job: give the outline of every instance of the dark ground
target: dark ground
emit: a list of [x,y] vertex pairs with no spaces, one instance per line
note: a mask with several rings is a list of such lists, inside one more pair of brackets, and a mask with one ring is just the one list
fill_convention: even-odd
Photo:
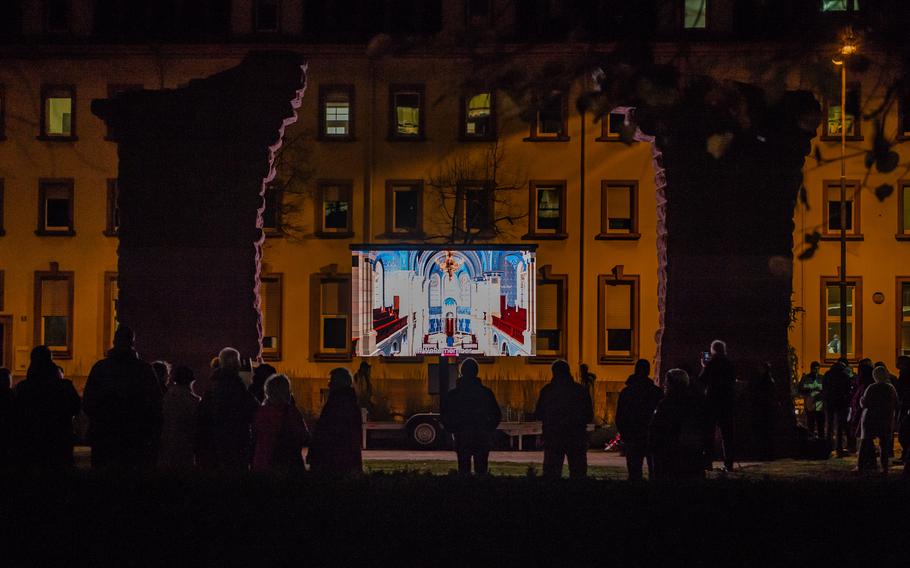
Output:
[[615,565],[624,559],[646,566],[670,561],[672,565],[784,565],[802,562],[844,564],[893,563],[903,558],[907,532],[898,515],[910,505],[910,485],[896,475],[889,479],[870,477],[832,481],[712,480],[700,483],[634,485],[610,480],[547,483],[531,477],[472,479],[414,473],[376,474],[350,479],[299,477],[135,476],[83,473],[63,477],[11,474],[0,475],[0,534],[4,541],[2,565],[235,565],[294,564],[304,566],[342,565],[465,566]]

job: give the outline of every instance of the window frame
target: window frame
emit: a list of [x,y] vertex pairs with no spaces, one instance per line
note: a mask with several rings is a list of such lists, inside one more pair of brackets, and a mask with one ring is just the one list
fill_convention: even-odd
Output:
[[[599,364],[624,364],[633,363],[638,357],[640,349],[640,276],[628,274],[615,275],[598,274],[597,279],[598,284],[597,295],[598,317],[597,350]],[[605,306],[604,287],[608,285],[630,285],[633,298],[631,309],[632,325],[632,347],[629,355],[616,356],[607,354],[606,346],[607,338],[605,326]]]
[[274,0],[276,5],[276,19],[274,29],[267,29],[259,27],[259,8],[262,0],[254,0],[250,3],[252,11],[251,20],[252,30],[254,34],[263,35],[277,35],[281,33],[281,27],[282,4],[281,0]]
[[[392,239],[400,239],[423,238],[424,234],[423,210],[424,192],[424,180],[420,179],[394,179],[386,181],[386,199],[385,203],[386,211],[386,230],[382,237]],[[395,227],[395,197],[396,189],[404,186],[410,187],[412,191],[417,192],[417,227],[412,231],[397,231]]]
[[898,140],[910,140],[910,129],[906,130],[906,131],[902,128],[905,118],[910,118],[910,93],[905,94],[899,94],[897,101],[898,111],[898,118],[896,138]]
[[845,0],[845,6],[846,6],[844,10],[823,10],[823,0],[818,0],[818,7],[819,13],[824,14],[831,14],[835,15],[840,14],[856,14],[860,12],[861,8],[856,5],[856,0]]
[[0,269],[0,312],[5,311],[5,270]]
[[[854,357],[848,359],[854,363],[863,358],[862,341],[863,320],[862,297],[862,276],[848,276],[846,280],[847,284],[853,283],[854,291],[853,295],[854,301],[853,309],[854,349]],[[819,322],[820,334],[820,361],[827,363],[836,362],[840,355],[829,356],[827,352],[827,287],[831,284],[839,284],[840,280],[839,276],[820,276],[820,318]]]
[[72,33],[73,25],[73,5],[72,0],[68,0],[66,2],[69,6],[69,10],[67,16],[67,20],[66,27],[62,29],[55,29],[50,26],[50,3],[48,0],[44,0],[42,8],[42,21],[44,34],[49,35],[63,35]]
[[112,322],[114,315],[111,308],[113,299],[113,284],[117,282],[118,288],[118,292],[117,296],[119,301],[119,276],[117,271],[106,271],[104,274],[104,307],[102,311],[104,319],[102,325],[102,353],[104,353],[113,346],[113,337],[116,330],[112,328],[111,322]]
[[[853,189],[852,200],[852,229],[846,231],[846,240],[851,241],[861,241],[864,239],[861,227],[861,200],[862,188],[859,180],[853,179],[846,179],[846,188],[847,196]],[[828,241],[840,240],[840,229],[830,229],[829,224],[829,206],[828,193],[831,188],[839,192],[840,187],[840,180],[823,180],[822,185],[823,189],[822,193],[823,201],[822,213],[823,217],[823,228],[821,240]]]
[[[529,213],[528,218],[529,222],[528,233],[522,237],[523,239],[544,240],[565,240],[568,236],[566,230],[567,184],[567,180],[530,180],[528,185],[529,191]],[[539,188],[549,188],[554,187],[559,188],[560,225],[556,232],[550,233],[545,233],[539,232],[538,223],[538,205],[537,200]]]
[[710,19],[709,17],[711,0],[704,0],[704,15],[703,13],[704,26],[700,27],[688,27],[686,24],[686,20],[687,0],[679,0],[679,4],[681,8],[680,28],[687,34],[698,34],[707,32],[710,28]]
[[[639,240],[641,236],[639,224],[639,208],[638,204],[639,188],[637,180],[601,180],[601,207],[600,212],[601,224],[599,233],[595,236],[595,240]],[[632,226],[630,232],[626,233],[614,233],[608,232],[608,224],[607,196],[608,192],[611,187],[619,187],[628,188],[630,193],[630,200],[631,218]]]
[[0,83],[0,141],[6,140],[6,106],[7,98],[5,84]]
[[118,178],[109,178],[107,181],[107,196],[106,227],[102,234],[109,237],[118,237],[120,224],[119,215],[119,182]]
[[5,236],[6,233],[5,228],[5,179],[0,177],[0,237]]
[[544,265],[539,268],[536,284],[538,288],[542,285],[558,285],[557,300],[557,324],[560,335],[560,350],[554,354],[549,353],[539,354],[535,346],[535,355],[526,358],[529,364],[548,364],[558,359],[567,359],[569,330],[567,318],[568,310],[568,274],[552,274],[552,265]]
[[311,360],[318,362],[327,361],[337,362],[352,361],[354,354],[352,336],[352,313],[346,314],[346,352],[338,351],[323,351],[324,339],[323,335],[324,329],[323,321],[325,315],[322,311],[322,284],[334,282],[346,283],[350,294],[352,282],[351,273],[337,273],[337,265],[333,265],[326,271],[313,274],[311,280],[311,313],[318,314],[318,317],[310,318]]
[[43,300],[41,284],[46,280],[67,282],[68,292],[67,344],[64,349],[51,349],[55,359],[61,359],[65,360],[72,359],[73,353],[74,289],[74,271],[61,271],[52,263],[50,271],[34,271],[34,297],[33,342],[34,346],[42,345],[42,304]]
[[910,228],[905,233],[904,225],[905,221],[904,216],[905,197],[904,193],[910,191],[910,181],[901,181],[898,185],[898,220],[897,231],[895,235],[896,240],[901,241],[910,241]]
[[[854,118],[853,131],[846,135],[846,140],[851,141],[860,141],[864,140],[862,132],[862,91],[860,82],[848,82],[846,86],[848,96],[851,90],[856,92],[856,98],[860,107],[857,114]],[[830,142],[840,142],[841,136],[837,134],[833,135],[828,135],[828,124],[829,108],[833,102],[826,97],[824,99],[822,129],[820,140]]]
[[[314,234],[319,238],[328,239],[342,239],[354,237],[353,225],[354,227],[353,212],[353,180],[336,180],[324,179],[317,182],[317,193],[316,224],[317,229]],[[348,204],[347,228],[343,230],[326,229],[324,225],[325,217],[324,209],[325,207],[325,190],[330,187],[340,187],[344,188]]]
[[[318,127],[318,132],[317,139],[324,142],[352,142],[356,140],[355,133],[355,119],[356,115],[355,108],[355,88],[353,84],[327,84],[319,86],[319,94],[318,115],[317,119]],[[348,134],[344,135],[330,134],[326,134],[326,106],[329,96],[333,93],[342,93],[347,94],[349,107]]]
[[[77,96],[75,84],[46,84],[41,87],[40,131],[37,139],[44,141],[65,142],[72,142],[78,140],[77,129]],[[71,112],[70,135],[53,135],[47,133],[47,102],[51,94],[56,91],[68,91],[71,99]]]
[[[35,233],[38,236],[65,237],[70,237],[76,235],[74,217],[75,209],[74,196],[74,178],[39,178],[38,205],[38,224]],[[49,186],[60,185],[66,188],[69,193],[69,228],[66,230],[48,230],[46,224],[47,202],[46,194]]]
[[612,126],[613,122],[610,117],[615,114],[623,117],[623,125],[625,125],[626,114],[611,111],[604,114],[600,119],[601,127],[601,134],[594,140],[598,142],[625,142],[622,137],[621,133],[614,133],[610,132],[610,127]]
[[[284,236],[281,228],[283,217],[283,202],[284,192],[283,188],[276,184],[270,183],[266,185],[263,195],[263,205],[262,218],[263,222],[262,231],[266,238],[276,238]],[[265,226],[266,212],[268,210],[269,196],[270,191],[276,195],[272,199],[278,200],[275,204],[275,227],[269,227]]]
[[[488,142],[498,140],[498,134],[497,97],[496,99],[495,89],[479,90],[464,94],[460,98],[459,135],[460,142]],[[485,135],[471,135],[466,132],[467,122],[467,105],[470,99],[474,96],[488,92],[490,95],[490,122],[491,124],[490,133]]]
[[568,109],[569,89],[560,91],[560,102],[562,113],[562,127],[561,132],[556,135],[541,135],[539,131],[540,115],[540,107],[535,111],[535,115],[530,125],[530,133],[528,137],[524,138],[524,141],[531,142],[565,142],[570,140],[568,129]]
[[895,289],[896,293],[895,299],[896,329],[896,333],[895,337],[896,341],[895,348],[897,357],[901,356],[901,346],[903,315],[903,307],[902,303],[903,299],[903,285],[910,285],[910,276],[897,276],[895,279],[896,285]]
[[[261,357],[263,361],[278,361],[282,360],[282,351],[284,340],[283,312],[284,306],[284,292],[283,273],[270,273],[260,273],[260,290],[264,281],[275,281],[279,288],[278,311],[278,347],[267,352],[265,346],[261,344]],[[265,337],[265,315],[261,308],[260,303],[260,313],[263,338]],[[262,296],[261,290],[260,293],[260,301]]]
[[[484,239],[492,238],[495,234],[495,188],[493,180],[459,180],[456,185],[456,193],[454,210],[456,217],[456,229],[460,236],[474,234],[475,238]],[[483,188],[479,190],[487,192],[487,200],[489,225],[483,228],[475,227],[467,227],[467,196],[469,191],[477,191],[477,188]]]
[[[388,141],[399,142],[426,141],[426,95],[425,84],[421,83],[393,83],[389,85],[389,98],[388,103],[389,111],[388,116],[389,120],[388,137]],[[397,132],[397,125],[398,125],[395,101],[395,94],[403,92],[416,91],[419,95],[418,117],[419,119],[417,135],[404,135]]]

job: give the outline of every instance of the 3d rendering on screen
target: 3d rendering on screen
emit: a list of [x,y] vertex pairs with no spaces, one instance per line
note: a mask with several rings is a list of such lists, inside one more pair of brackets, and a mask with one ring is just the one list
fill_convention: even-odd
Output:
[[427,354],[454,356],[470,354],[488,356],[533,356],[536,328],[535,255],[531,247],[513,248],[402,247],[394,248],[352,247],[352,327],[355,350],[358,356],[415,356]]

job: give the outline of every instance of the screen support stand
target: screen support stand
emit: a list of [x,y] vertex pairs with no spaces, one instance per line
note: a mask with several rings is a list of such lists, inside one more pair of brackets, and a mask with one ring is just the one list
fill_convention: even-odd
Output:
[[440,356],[438,366],[439,395],[440,399],[440,408],[442,404],[443,397],[447,396],[449,389],[449,357],[444,356]]

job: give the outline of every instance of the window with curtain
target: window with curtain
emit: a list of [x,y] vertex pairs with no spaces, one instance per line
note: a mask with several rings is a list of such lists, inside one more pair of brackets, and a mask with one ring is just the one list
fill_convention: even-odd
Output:
[[493,137],[495,133],[493,113],[493,97],[492,92],[481,92],[465,98],[464,101],[464,123],[462,131],[462,137],[470,139],[487,139]]
[[[860,86],[856,83],[847,84],[846,99],[846,113],[843,117],[843,127],[846,133],[846,137],[855,139],[861,136],[861,109]],[[824,135],[829,138],[841,138],[841,111],[839,90],[836,99],[826,101],[826,112],[827,118]]]
[[396,136],[407,137],[415,137],[419,135],[421,131],[420,124],[421,118],[420,114],[421,104],[421,96],[419,92],[413,92],[403,91],[395,93],[394,100],[395,115],[396,121],[395,130]]
[[688,30],[697,30],[706,28],[707,18],[707,10],[708,0],[684,0],[684,28]]
[[536,357],[549,359],[565,356],[566,347],[564,334],[565,324],[565,317],[564,308],[566,288],[566,276],[554,276],[552,277],[538,280],[537,289],[537,316]]
[[73,305],[73,272],[36,272],[35,277],[35,345],[45,345],[57,356],[61,358],[68,358],[72,355]]
[[320,290],[321,311],[320,320],[320,350],[324,353],[348,354],[351,350],[350,343],[349,315],[350,311],[350,282],[346,279],[326,278],[321,281]]
[[[841,223],[840,180],[836,181],[825,181],[824,186],[826,205],[825,233],[831,235],[839,235]],[[857,235],[861,234],[859,219],[860,202],[861,193],[858,180],[847,180],[846,187],[846,198],[844,202],[846,224],[845,228],[848,235]]]
[[529,231],[528,238],[553,238],[565,236],[565,226],[564,210],[565,202],[565,181],[533,181],[529,182],[530,198]]
[[413,235],[422,232],[422,204],[423,182],[419,180],[387,181],[386,205],[387,209],[387,235]]
[[604,180],[601,186],[601,233],[598,238],[623,238],[638,235],[636,200],[637,196],[637,181],[620,181]]

